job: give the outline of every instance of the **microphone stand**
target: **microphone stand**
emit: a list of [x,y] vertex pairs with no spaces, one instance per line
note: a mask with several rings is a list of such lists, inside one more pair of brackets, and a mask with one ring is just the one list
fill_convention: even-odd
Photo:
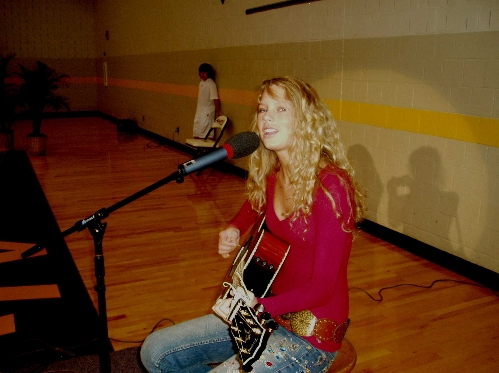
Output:
[[[100,353],[99,354],[100,367],[102,373],[110,373],[111,369],[110,358],[108,346],[109,340],[107,318],[107,311],[105,293],[106,289],[104,277],[105,273],[104,259],[102,242],[107,224],[102,222],[111,213],[158,188],[174,180],[178,183],[183,183],[185,177],[188,173],[185,168],[188,163],[180,166],[177,171],[149,186],[118,202],[107,208],[102,208],[90,216],[85,219],[77,221],[72,227],[62,232],[63,238],[77,231],[81,231],[87,228],[90,232],[93,238],[95,251],[94,262],[94,268],[96,280],[96,285],[94,288],[98,296],[98,329]],[[21,253],[22,258],[26,259],[44,249],[44,244],[38,244]]]

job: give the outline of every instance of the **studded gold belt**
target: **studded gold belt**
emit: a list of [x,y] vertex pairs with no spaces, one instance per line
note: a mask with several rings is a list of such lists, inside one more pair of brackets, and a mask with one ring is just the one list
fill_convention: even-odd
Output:
[[338,343],[342,341],[348,328],[350,321],[349,319],[344,322],[339,324],[330,319],[326,318],[319,319],[310,311],[306,310],[301,312],[289,313],[275,317],[275,319],[278,323],[295,334],[301,336],[315,336],[320,341],[329,341],[333,340]]

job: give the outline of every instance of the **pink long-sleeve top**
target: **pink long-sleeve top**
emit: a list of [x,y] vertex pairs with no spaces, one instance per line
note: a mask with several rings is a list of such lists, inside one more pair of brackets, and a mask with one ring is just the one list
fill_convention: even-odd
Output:
[[[289,217],[281,221],[276,214],[273,205],[276,181],[276,175],[271,175],[267,180],[266,224],[270,232],[291,245],[291,249],[281,269],[272,286],[272,296],[257,299],[272,316],[305,310],[311,311],[318,319],[328,318],[339,324],[348,320],[349,304],[347,277],[347,268],[352,242],[352,232],[347,232],[342,228],[342,221],[336,216],[330,200],[320,186],[316,190],[311,214],[308,218],[308,231],[304,219],[299,219],[290,226]],[[338,211],[346,222],[354,203],[350,193],[336,176],[344,172],[331,166],[321,172],[320,179],[335,200]],[[246,201],[239,212],[230,224],[244,233],[253,225],[258,218],[257,214],[251,207],[250,203]],[[341,344],[334,341],[320,341],[313,336],[303,337],[319,349],[333,352],[339,350]],[[345,226],[351,231],[352,224]]]

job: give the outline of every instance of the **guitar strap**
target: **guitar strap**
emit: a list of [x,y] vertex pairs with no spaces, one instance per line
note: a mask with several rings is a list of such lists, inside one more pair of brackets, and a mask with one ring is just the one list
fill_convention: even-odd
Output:
[[[277,275],[290,249],[290,245],[276,237],[264,228],[264,214],[255,225],[248,239],[236,256],[229,274],[231,280],[223,283],[225,290],[212,308],[215,313],[230,325],[229,329],[232,337],[237,346],[238,354],[241,361],[243,370],[247,372],[251,371],[253,363],[260,357],[273,330],[277,329],[278,325],[267,312],[260,312],[249,307],[250,301],[247,291],[250,291],[258,297],[263,297],[270,292],[270,287]],[[229,298],[233,298],[228,313],[220,307],[227,302],[223,302]]]

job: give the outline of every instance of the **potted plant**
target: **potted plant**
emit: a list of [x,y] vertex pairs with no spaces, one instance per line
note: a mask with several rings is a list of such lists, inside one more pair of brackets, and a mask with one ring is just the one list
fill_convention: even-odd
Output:
[[45,155],[47,136],[41,132],[41,125],[44,111],[48,109],[52,109],[56,111],[63,109],[70,110],[67,98],[55,93],[64,83],[64,79],[69,77],[64,74],[59,74],[41,61],[37,61],[37,66],[33,69],[20,65],[20,72],[16,74],[22,79],[22,83],[19,89],[19,101],[22,108],[24,108],[32,124],[32,132],[28,135],[27,150],[30,155]]
[[9,76],[8,67],[10,62],[15,56],[15,54],[11,54],[4,57],[1,53],[0,56],[0,153],[14,149],[14,131],[12,130],[12,126],[15,120],[15,112],[17,105],[17,94],[16,85],[7,83],[7,79]]

